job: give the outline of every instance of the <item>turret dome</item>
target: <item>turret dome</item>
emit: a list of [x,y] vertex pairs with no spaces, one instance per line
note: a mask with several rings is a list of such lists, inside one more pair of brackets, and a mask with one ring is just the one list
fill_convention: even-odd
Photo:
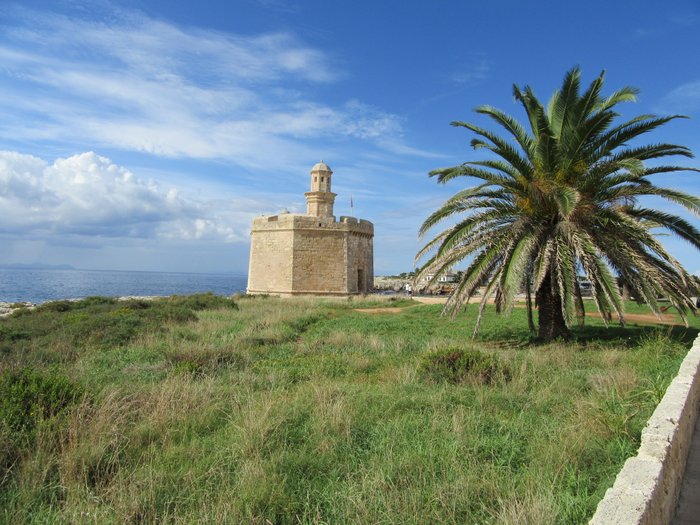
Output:
[[322,159],[320,162],[316,164],[312,167],[311,172],[323,171],[326,172],[332,172],[331,168],[325,163],[324,163]]

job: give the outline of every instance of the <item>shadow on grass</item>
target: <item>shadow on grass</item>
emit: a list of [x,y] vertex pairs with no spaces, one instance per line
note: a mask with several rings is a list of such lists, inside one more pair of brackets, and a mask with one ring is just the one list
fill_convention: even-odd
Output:
[[672,339],[689,348],[700,332],[699,328],[691,327],[687,327],[677,325],[671,326],[652,325],[646,326],[629,324],[625,326],[611,326],[607,327],[598,325],[588,325],[581,328],[572,329],[575,341],[582,343],[597,342],[612,342],[630,347],[638,345],[643,338],[648,337],[656,333],[661,332],[665,333]]

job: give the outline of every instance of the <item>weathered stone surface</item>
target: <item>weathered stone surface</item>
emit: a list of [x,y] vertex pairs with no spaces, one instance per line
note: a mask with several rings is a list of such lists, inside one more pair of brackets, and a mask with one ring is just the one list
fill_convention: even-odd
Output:
[[311,192],[306,193],[308,214],[283,214],[271,216],[264,216],[254,219],[251,234],[251,246],[247,292],[253,294],[298,295],[344,295],[370,292],[373,286],[373,244],[374,228],[371,222],[343,216],[337,221],[333,214],[334,194],[330,192],[332,171],[323,163],[318,163],[311,171]]
[[700,403],[700,335],[684,360],[676,376],[642,432],[640,449],[638,455],[628,460],[617,477],[613,486],[606,493],[589,524],[597,525],[617,524],[664,525],[671,522],[677,502]]
[[5,317],[11,315],[14,311],[25,308],[32,310],[37,306],[33,303],[29,302],[17,302],[13,303],[7,302],[0,302],[0,317]]

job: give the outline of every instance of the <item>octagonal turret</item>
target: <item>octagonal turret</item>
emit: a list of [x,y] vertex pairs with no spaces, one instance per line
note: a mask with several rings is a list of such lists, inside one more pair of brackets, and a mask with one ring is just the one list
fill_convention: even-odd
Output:
[[307,215],[322,217],[333,217],[333,205],[336,194],[331,192],[331,178],[333,173],[330,167],[322,161],[312,166],[311,173],[311,190],[305,194],[307,202]]

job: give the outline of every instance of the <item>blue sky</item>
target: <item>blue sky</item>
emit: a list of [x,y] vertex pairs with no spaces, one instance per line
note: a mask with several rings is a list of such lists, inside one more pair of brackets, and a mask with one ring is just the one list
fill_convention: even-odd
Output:
[[[523,114],[512,98],[511,84],[529,84],[546,101],[570,67],[580,65],[587,83],[605,68],[607,93],[628,84],[642,89],[637,103],[624,106],[624,115],[683,113],[692,119],[673,121],[649,139],[684,144],[700,155],[700,8],[695,2],[589,1],[584,3],[503,1],[483,2],[338,2],[259,0],[178,2],[149,0],[99,1],[70,0],[2,2],[0,10],[0,264],[41,262],[99,269],[220,272],[247,270],[250,222],[254,216],[282,211],[303,212],[311,165],[322,159],[333,168],[337,215],[349,215],[352,194],[355,215],[375,222],[375,268],[377,275],[410,270],[419,245],[417,227],[434,208],[470,181],[439,186],[426,175],[432,169],[482,157],[470,149],[468,132],[448,126],[453,119],[486,123],[471,110],[481,104],[493,104],[522,119]],[[668,236],[663,243],[692,272],[700,271],[696,250]],[[686,171],[656,182],[700,195],[700,175]],[[697,160],[678,159],[679,164],[700,166]],[[680,209],[662,202],[663,207],[683,215]]]

